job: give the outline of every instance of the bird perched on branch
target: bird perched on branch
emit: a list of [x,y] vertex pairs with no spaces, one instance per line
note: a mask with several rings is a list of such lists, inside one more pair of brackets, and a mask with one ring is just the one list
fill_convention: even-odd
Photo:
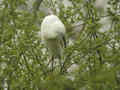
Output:
[[56,58],[61,59],[62,54],[62,50],[63,46],[66,47],[65,33],[66,33],[65,27],[64,25],[59,18],[55,15],[49,15],[44,18],[42,23],[41,24],[41,39],[45,45],[48,49],[49,53],[52,57],[51,59],[52,61],[52,69],[53,67],[53,60]]

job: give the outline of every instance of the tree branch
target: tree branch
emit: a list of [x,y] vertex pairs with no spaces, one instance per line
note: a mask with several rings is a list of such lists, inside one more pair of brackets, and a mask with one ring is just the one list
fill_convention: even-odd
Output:
[[36,3],[35,10],[38,10],[43,0],[36,0]]

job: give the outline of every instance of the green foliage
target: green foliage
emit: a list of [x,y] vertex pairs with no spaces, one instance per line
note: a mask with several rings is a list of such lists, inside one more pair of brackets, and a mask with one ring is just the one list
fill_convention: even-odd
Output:
[[[51,8],[56,8],[57,3],[59,11],[58,15],[65,25],[67,30],[67,43],[73,42],[64,49],[63,64],[62,66],[55,64],[55,69],[52,73],[50,70],[50,64],[49,66],[50,57],[47,51],[43,45],[40,40],[40,36],[37,35],[40,30],[40,24],[42,20],[45,15],[43,12],[32,9],[30,12],[28,8],[27,10],[28,5],[27,0],[2,0],[0,7],[0,88],[3,88],[5,83],[7,83],[7,88],[11,90],[52,90],[120,90],[120,31],[120,21],[119,8],[120,0],[108,0],[108,6],[107,11],[105,16],[101,16],[101,15],[95,6],[94,7],[95,0],[69,0],[71,3],[71,5],[67,7],[62,3],[59,5],[56,0],[55,2],[51,0],[48,0],[41,2]],[[109,18],[109,22],[110,28],[105,28],[101,33],[100,29],[105,25],[100,22],[104,17]],[[74,27],[72,25],[76,23],[81,24],[77,26],[79,30],[75,31]],[[33,5],[33,8],[38,8],[36,0]],[[71,68],[74,65],[78,66],[75,69]],[[69,69],[74,69],[70,72]]]

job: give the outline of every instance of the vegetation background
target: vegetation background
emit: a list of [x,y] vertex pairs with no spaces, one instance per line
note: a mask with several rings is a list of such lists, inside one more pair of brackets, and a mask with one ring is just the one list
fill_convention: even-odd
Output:
[[[32,0],[0,0],[0,90],[60,90],[120,90],[120,0]],[[60,67],[56,65],[55,68],[56,68],[54,72],[49,72],[50,67],[48,64],[50,57],[44,46],[41,42],[38,33],[40,30],[40,25],[43,19],[49,13],[47,12],[51,11],[58,15],[65,25],[67,30],[67,43],[68,45],[66,49],[64,49],[64,54],[62,62],[63,62],[63,66]],[[62,68],[62,72],[59,72],[59,68],[63,67]]]

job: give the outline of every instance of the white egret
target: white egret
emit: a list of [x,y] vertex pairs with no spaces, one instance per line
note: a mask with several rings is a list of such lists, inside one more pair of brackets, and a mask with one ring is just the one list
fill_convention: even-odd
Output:
[[62,50],[63,46],[66,47],[65,33],[66,33],[65,27],[64,25],[59,18],[55,15],[49,15],[44,18],[42,23],[41,24],[41,39],[45,45],[48,49],[49,54],[52,56],[52,71],[53,69],[53,61],[55,58],[59,58],[60,66],[61,64],[61,60],[60,62],[62,54]]

